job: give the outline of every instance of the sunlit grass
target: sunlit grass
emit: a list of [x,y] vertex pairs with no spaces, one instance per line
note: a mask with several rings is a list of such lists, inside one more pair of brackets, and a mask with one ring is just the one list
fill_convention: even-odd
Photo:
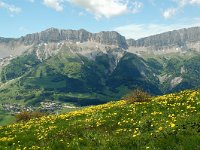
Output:
[[52,115],[43,117],[39,119],[33,119],[26,123],[21,123],[0,127],[0,149],[56,149],[126,149],[193,149],[200,149],[200,111],[200,92],[196,91],[185,91],[178,93],[165,95],[153,98],[151,102],[138,102],[130,104],[129,102],[123,100],[102,105],[90,107],[81,110],[75,111],[60,115]]

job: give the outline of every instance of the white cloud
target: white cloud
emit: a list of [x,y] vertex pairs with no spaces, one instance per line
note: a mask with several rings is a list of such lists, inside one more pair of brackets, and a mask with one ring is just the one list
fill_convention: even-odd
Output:
[[29,32],[28,31],[28,29],[26,27],[22,26],[20,28],[19,26],[19,31],[25,33]]
[[34,0],[26,0],[32,3],[34,3],[36,1]]
[[88,0],[67,0],[71,3],[83,8],[87,11],[93,14],[94,14],[96,19],[99,19],[103,17],[109,18],[127,13],[136,13],[140,10],[143,5],[141,2],[133,0]]
[[200,0],[187,0],[192,4],[200,4]]
[[155,0],[148,0],[148,1],[151,5],[156,6],[156,4]]
[[[130,38],[137,39],[153,35],[165,32],[179,29],[192,27],[195,26],[200,26],[200,18],[194,18],[194,19],[187,20],[189,19],[178,21],[181,23],[177,24],[168,25],[162,24],[132,24],[119,27],[115,28],[114,30],[118,32],[127,38]],[[187,22],[189,23],[186,23]]]
[[168,19],[175,15],[178,10],[178,8],[169,8],[163,12],[163,15],[165,19]]
[[185,6],[190,5],[200,5],[200,0],[173,0],[177,3],[177,7],[173,8],[169,8],[164,11],[163,14],[164,18],[168,19],[175,15],[175,14],[180,12],[180,11],[184,9]]
[[83,12],[79,12],[78,16],[81,16],[79,17],[84,16],[87,15]]
[[10,12],[12,16],[14,13],[18,13],[21,12],[21,8],[15,6],[10,4],[8,4],[2,1],[0,1],[0,8],[3,8],[9,11],[9,14]]
[[63,5],[62,5],[64,1],[65,0],[43,0],[43,4],[46,5],[46,6],[51,8],[57,11],[63,11]]
[[32,3],[33,3],[36,1],[34,0],[25,0]]
[[191,5],[195,4],[199,5],[200,4],[200,0],[176,0],[176,2],[177,2],[179,6]]

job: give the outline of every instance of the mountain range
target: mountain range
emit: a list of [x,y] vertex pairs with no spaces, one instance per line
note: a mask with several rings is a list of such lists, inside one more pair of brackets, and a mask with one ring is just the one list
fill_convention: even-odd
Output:
[[185,89],[192,89],[199,88],[200,82],[200,27],[194,27],[192,28],[176,30],[135,40],[126,38],[115,31],[105,31],[97,33],[91,33],[83,29],[79,30],[60,30],[55,28],[51,28],[41,32],[26,35],[19,38],[0,38],[0,102],[23,102],[28,105],[36,105],[40,102],[46,100],[55,100],[73,103],[77,105],[91,105],[103,103],[112,100],[117,100],[135,88],[140,88],[154,95],[157,95],[165,93],[174,92]]

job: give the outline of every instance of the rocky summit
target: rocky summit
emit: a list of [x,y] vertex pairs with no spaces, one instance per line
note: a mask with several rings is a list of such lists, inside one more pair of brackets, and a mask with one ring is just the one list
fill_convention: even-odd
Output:
[[37,44],[43,42],[59,42],[63,41],[76,42],[82,42],[80,43],[91,41],[103,44],[112,45],[117,45],[120,47],[125,48],[127,47],[125,37],[122,36],[118,33],[113,31],[111,32],[102,32],[94,34],[91,33],[83,29],[79,30],[60,30],[53,28],[49,28],[51,29],[48,29],[39,33],[30,34],[20,38],[19,40],[29,45],[32,44]]
[[82,43],[91,42],[111,46],[116,46],[123,49],[128,50],[133,53],[137,53],[141,54],[148,53],[158,54],[173,53],[192,50],[193,51],[200,51],[200,27],[192,27],[194,28],[183,29],[171,31],[164,33],[143,38],[137,40],[131,39],[125,39],[125,37],[114,31],[105,31],[98,33],[91,33],[83,29],[77,30],[60,30],[55,28],[51,28],[46,30],[39,33],[35,33],[26,35],[16,39],[12,38],[0,38],[0,58],[8,57],[10,55],[19,55],[21,54],[30,48],[30,46],[37,45],[43,43],[69,42],[78,43],[78,42]]
[[193,43],[195,42],[199,42],[200,40],[200,27],[192,27],[194,28],[183,29],[171,31],[164,33],[143,38],[136,40],[131,39],[127,40],[127,42],[129,46],[142,47],[149,47],[147,46],[155,47],[172,46],[184,46],[191,42]]

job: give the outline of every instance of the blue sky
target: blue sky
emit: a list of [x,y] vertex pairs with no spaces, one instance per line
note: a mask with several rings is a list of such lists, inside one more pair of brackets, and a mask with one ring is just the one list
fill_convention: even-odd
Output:
[[83,28],[91,32],[108,31],[112,30],[117,31],[128,38],[132,38],[136,39],[147,36],[160,33],[171,30],[196,26],[200,26],[200,0],[0,0],[0,37],[19,37],[29,33],[39,32],[48,28],[53,27],[61,29],[79,29]]

